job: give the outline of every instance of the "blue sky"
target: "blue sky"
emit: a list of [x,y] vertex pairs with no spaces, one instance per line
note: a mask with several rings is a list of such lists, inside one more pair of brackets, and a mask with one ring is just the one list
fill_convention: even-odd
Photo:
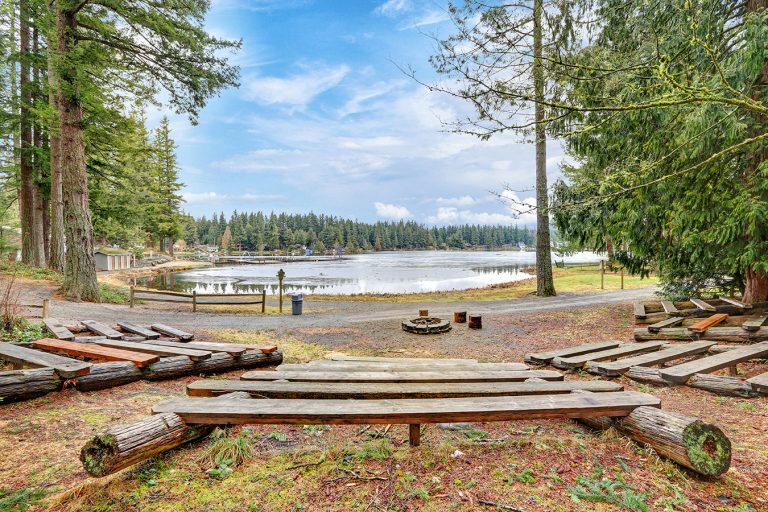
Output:
[[[365,221],[411,219],[428,224],[479,223],[483,224],[534,223],[530,215],[516,219],[508,207],[491,193],[502,191],[506,185],[518,190],[530,188],[534,180],[534,150],[512,134],[483,141],[471,136],[447,133],[442,121],[451,121],[470,114],[469,106],[438,92],[430,92],[403,74],[397,67],[412,67],[427,81],[438,79],[427,60],[435,48],[430,35],[445,36],[452,30],[442,2],[413,0],[214,0],[207,21],[208,30],[218,36],[243,40],[243,49],[231,58],[241,66],[241,86],[212,99],[201,114],[198,126],[191,126],[184,117],[170,116],[178,153],[186,211],[196,216],[210,213],[253,210],[326,213]],[[558,146],[550,144],[548,163],[551,179],[556,176],[562,152]],[[164,111],[150,113],[149,123],[155,124]]]

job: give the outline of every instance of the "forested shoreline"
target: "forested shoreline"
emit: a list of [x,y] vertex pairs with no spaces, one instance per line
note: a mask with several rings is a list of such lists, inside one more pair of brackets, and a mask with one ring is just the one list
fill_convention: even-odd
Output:
[[347,252],[353,251],[419,249],[435,248],[439,249],[492,248],[531,246],[535,243],[535,231],[525,226],[511,226],[467,225],[431,227],[411,221],[365,223],[329,215],[250,212],[235,212],[227,219],[223,213],[212,215],[210,219],[205,216],[198,218],[185,216],[183,239],[188,247],[200,245],[215,246],[224,250],[257,251],[289,250],[308,247],[317,252],[324,252],[336,246],[342,247]]

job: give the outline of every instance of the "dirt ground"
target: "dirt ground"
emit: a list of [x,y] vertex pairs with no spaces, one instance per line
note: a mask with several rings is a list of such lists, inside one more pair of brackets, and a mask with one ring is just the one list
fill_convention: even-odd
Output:
[[[768,398],[750,399],[725,398],[687,387],[653,388],[620,378],[627,389],[651,392],[662,398],[662,408],[694,416],[719,425],[734,443],[731,471],[716,480],[701,478],[612,432],[595,433],[572,421],[528,421],[488,424],[425,426],[420,448],[408,448],[406,426],[379,427],[261,426],[232,428],[226,439],[238,441],[243,462],[221,465],[212,460],[217,452],[211,440],[201,440],[104,479],[87,478],[78,459],[79,449],[95,432],[148,415],[153,403],[182,394],[193,377],[161,382],[139,382],[107,390],[85,393],[68,390],[27,402],[0,406],[0,510],[21,510],[24,502],[33,510],[134,511],[489,511],[493,510],[558,511],[658,510],[747,512],[768,510]],[[445,335],[422,336],[403,333],[397,321],[390,319],[322,327],[297,325],[267,330],[240,327],[235,316],[230,329],[217,328],[199,332],[200,336],[243,342],[273,341],[285,350],[286,363],[318,358],[332,352],[389,356],[475,358],[484,361],[521,361],[527,352],[611,339],[629,340],[633,325],[630,303],[533,311],[485,313],[481,331],[471,331],[461,324]],[[747,377],[768,370],[767,364],[748,363],[739,367]],[[570,373],[566,379],[591,379],[588,374]],[[237,378],[241,372],[233,372],[212,378]]]

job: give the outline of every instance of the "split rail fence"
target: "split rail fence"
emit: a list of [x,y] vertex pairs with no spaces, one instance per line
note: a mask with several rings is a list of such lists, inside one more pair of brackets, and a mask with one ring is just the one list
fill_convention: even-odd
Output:
[[259,294],[201,294],[194,291],[192,293],[161,290],[152,290],[131,286],[130,291],[130,308],[134,307],[136,300],[160,302],[179,303],[190,303],[192,306],[192,311],[196,312],[198,305],[261,305],[261,312],[265,313],[266,297],[266,289]]

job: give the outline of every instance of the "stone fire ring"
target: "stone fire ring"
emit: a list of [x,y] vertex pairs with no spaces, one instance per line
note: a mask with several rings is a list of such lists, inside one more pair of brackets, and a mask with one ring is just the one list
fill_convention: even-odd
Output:
[[402,328],[404,331],[418,334],[435,334],[447,332],[451,330],[451,323],[447,320],[443,320],[439,318],[431,317],[421,317],[416,319],[403,321],[402,324]]

